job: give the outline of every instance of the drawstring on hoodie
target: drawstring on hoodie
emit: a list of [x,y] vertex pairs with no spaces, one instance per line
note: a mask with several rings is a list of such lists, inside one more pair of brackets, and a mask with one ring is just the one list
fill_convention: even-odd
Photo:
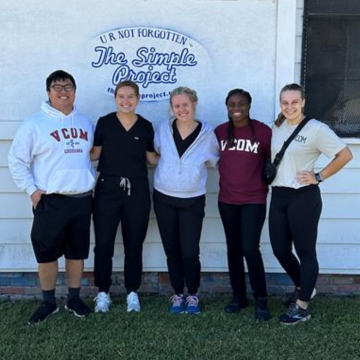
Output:
[[131,193],[131,183],[129,179],[127,178],[122,177],[121,176],[120,181],[119,185],[121,189],[122,187],[125,192],[126,190],[127,188],[128,194],[129,197]]

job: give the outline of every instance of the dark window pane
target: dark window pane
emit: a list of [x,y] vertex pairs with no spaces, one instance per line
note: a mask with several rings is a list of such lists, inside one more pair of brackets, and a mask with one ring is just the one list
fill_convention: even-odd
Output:
[[[354,1],[348,0],[343,2],[324,0],[306,0],[305,10],[302,77],[306,92],[306,114],[325,122],[335,130],[338,135],[345,137],[360,137],[360,10],[360,1]],[[343,7],[338,6],[343,3]]]

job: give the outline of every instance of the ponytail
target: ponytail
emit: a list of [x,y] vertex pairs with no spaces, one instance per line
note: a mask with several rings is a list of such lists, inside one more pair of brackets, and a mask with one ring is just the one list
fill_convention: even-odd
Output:
[[277,119],[275,121],[275,125],[278,127],[280,127],[285,120],[286,118],[282,113],[281,111],[278,115]]

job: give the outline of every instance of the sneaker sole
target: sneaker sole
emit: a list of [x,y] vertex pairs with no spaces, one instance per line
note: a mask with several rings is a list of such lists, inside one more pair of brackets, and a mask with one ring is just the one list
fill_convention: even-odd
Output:
[[37,325],[42,323],[46,321],[50,316],[55,314],[59,312],[59,307],[57,307],[56,310],[55,310],[47,316],[44,320],[36,322],[32,322],[28,321],[28,325],[32,326],[33,325]]
[[311,319],[311,314],[308,315],[308,316],[298,320],[298,321],[290,323],[285,322],[281,322],[280,320],[280,324],[288,326],[292,326],[296,325],[301,322],[305,322]]
[[67,307],[67,305],[65,305],[65,310],[69,312],[70,313],[71,313],[80,318],[84,318],[88,316],[90,314],[84,315],[79,314],[74,310],[72,309]]
[[179,314],[179,315],[187,313],[183,310],[184,311],[173,311],[169,310],[169,313],[172,314],[176,315]]

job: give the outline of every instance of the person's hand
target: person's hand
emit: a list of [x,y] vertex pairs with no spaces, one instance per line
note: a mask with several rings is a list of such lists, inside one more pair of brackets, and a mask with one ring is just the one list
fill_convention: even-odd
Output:
[[33,205],[33,207],[35,210],[40,200],[42,195],[45,194],[45,191],[39,190],[37,190],[33,193],[32,193],[30,197]]
[[315,175],[313,171],[300,171],[296,173],[296,178],[297,182],[303,185],[318,184],[318,182],[315,178]]

